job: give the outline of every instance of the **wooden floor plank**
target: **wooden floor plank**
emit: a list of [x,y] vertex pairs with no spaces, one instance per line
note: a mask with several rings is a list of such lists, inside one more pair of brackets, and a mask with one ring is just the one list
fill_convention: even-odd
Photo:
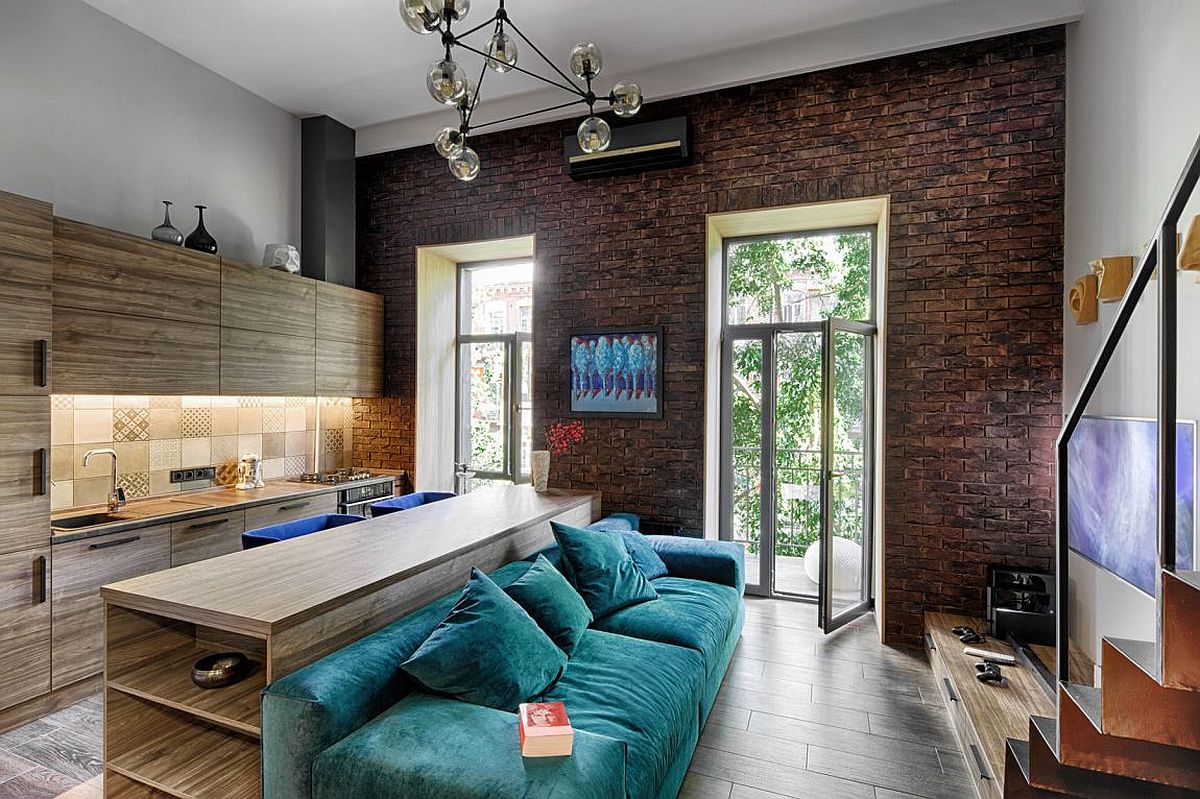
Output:
[[776,764],[801,769],[806,768],[808,746],[804,743],[773,737],[761,735],[745,730],[737,730],[726,727],[714,726],[707,727],[701,736],[700,744],[707,747],[736,755],[742,755],[768,761]]
[[729,781],[734,784],[734,795],[738,795],[737,786],[756,788],[796,799],[874,799],[874,790],[870,785],[830,776],[807,770],[778,765],[764,760],[729,753],[700,745],[693,758],[690,771],[710,777]]
[[871,756],[812,746],[809,750],[808,770],[846,779],[868,782],[873,785],[906,792],[929,799],[960,799],[971,796],[974,789],[970,781],[965,776],[944,774],[940,770],[932,772],[922,764],[884,760]]
[[774,738],[827,747],[855,754],[872,755],[882,760],[915,763],[932,772],[942,771],[942,766],[934,747],[861,732],[806,722],[766,713],[754,712],[751,716],[749,728],[750,732],[764,738]]
[[685,778],[677,799],[729,799],[733,786],[729,781],[717,779],[694,773],[689,773]]

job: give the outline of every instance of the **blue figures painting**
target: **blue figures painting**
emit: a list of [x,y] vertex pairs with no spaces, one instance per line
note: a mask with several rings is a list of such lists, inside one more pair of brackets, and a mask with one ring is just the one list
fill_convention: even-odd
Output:
[[[1084,417],[1068,443],[1068,542],[1072,549],[1147,593],[1154,595],[1157,545],[1157,424],[1154,420]],[[1179,422],[1177,426],[1176,526],[1177,569],[1192,569],[1195,532],[1195,422]]]
[[572,413],[592,415],[627,415],[660,417],[662,410],[661,381],[661,330],[656,328],[642,329],[623,329],[597,333],[577,333],[570,337],[570,409]]

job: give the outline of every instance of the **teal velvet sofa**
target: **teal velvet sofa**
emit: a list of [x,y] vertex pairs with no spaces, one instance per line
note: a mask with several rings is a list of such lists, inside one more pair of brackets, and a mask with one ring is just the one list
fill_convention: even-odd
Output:
[[[543,701],[564,701],[575,731],[574,754],[566,758],[525,759],[520,755],[515,714],[424,692],[399,668],[449,612],[460,592],[445,596],[366,637],[267,686],[262,699],[263,791],[265,799],[504,799],[538,797],[572,799],[666,799],[677,794],[743,627],[744,554],[740,544],[671,537],[645,536],[668,567],[668,574],[651,581],[660,597],[595,619]],[[532,564],[533,559],[506,564],[489,575],[501,588],[519,579]],[[557,565],[557,548],[542,552]]]

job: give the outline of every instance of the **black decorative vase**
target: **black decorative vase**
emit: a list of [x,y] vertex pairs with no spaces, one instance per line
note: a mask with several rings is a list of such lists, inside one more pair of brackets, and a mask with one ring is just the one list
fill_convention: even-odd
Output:
[[184,241],[184,237],[182,233],[172,225],[169,215],[169,209],[172,204],[170,201],[162,201],[165,207],[164,212],[164,219],[162,223],[151,231],[151,239],[161,242],[177,246],[183,245]]
[[203,205],[196,205],[198,212],[198,221],[196,229],[188,235],[184,243],[184,247],[211,254],[216,254],[218,250],[217,242],[204,226],[204,211],[207,207]]

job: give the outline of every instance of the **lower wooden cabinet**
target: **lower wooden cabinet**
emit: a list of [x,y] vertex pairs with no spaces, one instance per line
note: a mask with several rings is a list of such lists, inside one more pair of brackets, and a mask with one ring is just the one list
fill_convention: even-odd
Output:
[[104,634],[103,604],[98,590],[102,585],[169,568],[171,564],[171,526],[165,524],[54,545],[52,588],[52,632],[53,648],[51,685],[56,689],[101,672],[103,668]]
[[50,551],[48,547],[0,556],[0,710],[49,692],[51,684],[51,606],[48,600]]
[[245,511],[239,511],[174,523],[170,525],[171,537],[171,566],[175,567],[206,559],[236,552],[241,550],[241,536],[245,529]]
[[320,514],[335,513],[337,508],[336,494],[324,494],[300,498],[249,508],[245,512],[245,527],[248,531]]

